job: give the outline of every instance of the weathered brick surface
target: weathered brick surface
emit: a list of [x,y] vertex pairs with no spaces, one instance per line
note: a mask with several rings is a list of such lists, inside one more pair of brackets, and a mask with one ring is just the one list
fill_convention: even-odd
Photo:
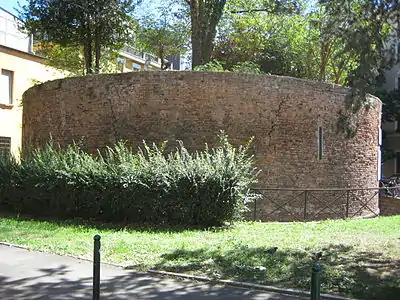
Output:
[[[120,139],[128,140],[133,146],[139,146],[143,140],[154,142],[182,140],[189,149],[197,149],[216,141],[216,135],[223,128],[234,144],[247,141],[251,136],[255,136],[253,148],[257,165],[263,170],[259,186],[276,187],[325,188],[378,187],[378,132],[380,125],[381,102],[374,98],[375,107],[358,113],[360,125],[356,138],[348,139],[337,133],[338,111],[344,108],[346,90],[338,86],[279,76],[262,76],[227,73],[181,72],[140,72],[111,75],[105,75],[71,78],[49,82],[28,90],[24,96],[23,135],[23,150],[44,144],[51,135],[54,141],[64,145],[80,139],[90,152],[111,144]],[[317,134],[318,126],[322,126],[324,134],[323,155],[322,161],[318,159]],[[268,201],[260,201],[258,207],[260,219],[267,219]],[[324,207],[317,200],[308,204],[316,210]],[[378,211],[378,196],[371,203],[374,211]],[[360,214],[370,214],[369,210],[363,208]],[[354,211],[361,206],[354,201]],[[328,202],[335,199],[327,197]],[[324,213],[329,215],[329,211],[325,209]]]
[[380,214],[384,216],[387,216],[396,215],[400,214],[400,198],[388,197],[384,196],[380,196],[379,201]]

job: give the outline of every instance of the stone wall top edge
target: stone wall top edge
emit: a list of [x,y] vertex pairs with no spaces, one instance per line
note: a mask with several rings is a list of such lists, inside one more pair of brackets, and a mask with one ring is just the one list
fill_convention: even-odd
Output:
[[60,82],[78,81],[82,82],[82,80],[89,81],[103,79],[119,78],[152,77],[175,77],[173,76],[181,77],[182,75],[195,76],[202,78],[208,77],[212,78],[216,76],[226,80],[230,78],[235,79],[241,78],[245,79],[254,78],[254,80],[260,79],[275,80],[284,83],[284,82],[291,83],[295,82],[301,84],[321,89],[331,89],[341,93],[347,93],[349,89],[340,85],[293,77],[276,75],[262,75],[243,73],[224,72],[190,71],[186,70],[184,71],[143,71],[137,72],[115,73],[109,73],[80,76],[75,76],[59,79],[51,80],[35,86],[32,88],[43,88],[55,82],[62,81]]
[[[143,71],[139,72],[115,73],[70,77],[48,81],[30,88],[24,94],[24,95],[37,90],[49,90],[60,89],[64,86],[76,83],[80,85],[89,82],[93,82],[101,80],[111,80],[120,79],[117,81],[147,78],[174,78],[177,80],[184,80],[184,76],[188,76],[201,79],[208,77],[212,79],[216,76],[223,80],[236,80],[242,78],[244,81],[253,80],[258,84],[262,84],[264,79],[265,82],[272,81],[277,83],[292,90],[294,88],[306,88],[310,90],[334,94],[341,95],[345,95],[350,92],[350,88],[335,84],[328,83],[305,79],[278,75],[261,75],[241,73],[225,72],[186,71]],[[372,95],[367,95],[377,101],[381,102],[380,99]]]

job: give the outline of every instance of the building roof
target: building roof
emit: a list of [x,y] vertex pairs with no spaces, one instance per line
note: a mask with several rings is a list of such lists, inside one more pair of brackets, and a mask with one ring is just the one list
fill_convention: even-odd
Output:
[[11,15],[15,18],[22,22],[23,22],[19,17],[9,11],[4,8],[0,6],[0,10],[2,10],[7,13]]
[[19,50],[5,45],[0,44],[0,52],[11,54],[12,53],[16,54],[20,56],[26,56],[36,60],[42,63],[45,58],[41,56],[37,55],[33,53],[28,52]]

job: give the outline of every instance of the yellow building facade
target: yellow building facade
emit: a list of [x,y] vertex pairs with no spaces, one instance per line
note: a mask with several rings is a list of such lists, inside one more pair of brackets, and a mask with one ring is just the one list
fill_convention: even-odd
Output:
[[46,66],[43,58],[36,55],[32,52],[32,38],[20,32],[18,28],[20,21],[17,17],[0,7],[0,155],[10,152],[18,157],[21,145],[22,125],[22,105],[21,101],[23,93],[32,86],[37,83],[64,77],[63,73]]
[[[18,158],[21,146],[22,138],[22,114],[23,106],[21,101],[24,92],[35,84],[47,81],[65,77],[67,74],[45,65],[45,59],[35,54],[33,50],[33,41],[32,37],[23,33],[18,29],[22,21],[16,16],[4,9],[0,7],[0,155],[11,153]],[[140,51],[130,46],[125,46],[120,52],[114,67],[107,72],[129,72],[145,70],[159,70],[161,67],[161,61],[154,55]]]
[[0,69],[1,73],[0,90],[0,152],[6,152],[11,151],[14,155],[18,156],[21,144],[22,122],[22,111],[23,107],[21,102],[23,93],[36,83],[64,77],[62,73],[56,70],[45,66],[43,59],[33,54],[27,53],[0,45]]

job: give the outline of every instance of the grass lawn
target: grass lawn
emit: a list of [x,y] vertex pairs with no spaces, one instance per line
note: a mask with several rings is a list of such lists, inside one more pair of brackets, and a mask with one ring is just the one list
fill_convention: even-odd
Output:
[[[102,237],[102,260],[133,267],[140,270],[155,269],[207,276],[215,278],[228,279],[309,290],[311,266],[315,259],[313,251],[323,251],[320,262],[323,266],[322,281],[322,292],[336,293],[364,299],[400,299],[400,216],[360,220],[346,220],[299,223],[238,223],[227,229],[207,230],[200,230],[116,228],[112,229],[102,226],[91,226],[76,222],[60,222],[38,221],[6,217],[0,217],[0,241],[24,245],[30,248],[60,254],[68,254],[91,259],[93,235],[99,233]],[[274,246],[279,247],[275,254],[271,255],[265,251]]]

